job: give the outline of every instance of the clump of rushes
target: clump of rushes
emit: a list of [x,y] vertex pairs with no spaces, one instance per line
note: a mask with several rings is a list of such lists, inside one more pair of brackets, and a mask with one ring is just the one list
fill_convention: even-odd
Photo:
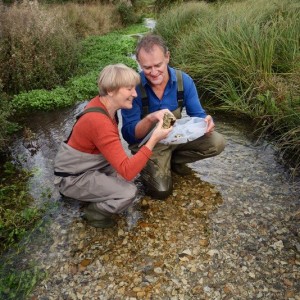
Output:
[[[173,65],[186,71],[195,79],[201,95],[209,109],[221,109],[246,115],[257,121],[258,129],[272,134],[274,141],[281,150],[286,160],[292,163],[293,170],[299,169],[300,163],[299,133],[300,121],[299,115],[300,107],[300,88],[299,84],[300,72],[300,46],[299,42],[300,22],[300,3],[296,0],[275,0],[271,4],[263,0],[249,1],[235,2],[207,6],[202,3],[187,3],[166,12],[160,16],[157,22],[156,31],[166,39],[172,53],[171,57]],[[192,9],[192,21],[184,16]],[[169,33],[176,31],[176,38]]]
[[34,89],[43,88],[49,89],[64,83],[73,73],[78,61],[78,44],[75,34],[67,23],[58,9],[49,10],[44,7],[36,1],[25,1],[20,3],[16,2],[8,7],[0,4],[0,26],[1,30],[0,51],[0,80],[3,87],[3,91],[9,94],[16,94],[22,91],[26,91]]

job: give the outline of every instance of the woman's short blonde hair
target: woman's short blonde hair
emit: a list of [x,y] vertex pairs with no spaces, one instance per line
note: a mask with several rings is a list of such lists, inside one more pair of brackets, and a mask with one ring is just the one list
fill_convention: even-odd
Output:
[[134,87],[140,83],[140,76],[136,71],[129,67],[123,64],[119,63],[120,64],[109,65],[104,68],[100,73],[98,81],[99,95],[104,96],[108,94],[108,92],[116,91],[123,87]]

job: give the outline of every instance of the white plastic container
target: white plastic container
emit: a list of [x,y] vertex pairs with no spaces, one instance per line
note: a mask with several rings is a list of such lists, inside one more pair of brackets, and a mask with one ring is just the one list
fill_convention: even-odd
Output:
[[195,140],[196,139],[202,136],[206,133],[207,127],[207,123],[203,118],[195,117],[185,117],[181,119],[177,119],[173,127],[173,129],[168,136],[168,137],[160,141],[160,143],[167,145],[172,144],[180,144]]

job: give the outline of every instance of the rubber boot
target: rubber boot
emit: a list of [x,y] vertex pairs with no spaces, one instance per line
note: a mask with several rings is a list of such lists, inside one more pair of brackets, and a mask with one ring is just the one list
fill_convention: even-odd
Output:
[[108,228],[112,227],[116,225],[116,222],[109,216],[112,216],[103,212],[97,207],[97,203],[90,203],[88,206],[83,209],[84,215],[81,217],[86,220],[88,224],[94,227],[99,228]]

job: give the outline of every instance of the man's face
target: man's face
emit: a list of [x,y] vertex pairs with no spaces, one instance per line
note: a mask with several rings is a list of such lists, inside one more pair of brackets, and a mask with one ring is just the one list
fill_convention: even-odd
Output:
[[139,51],[138,60],[140,66],[144,72],[145,76],[152,86],[160,85],[168,81],[169,76],[167,66],[169,62],[169,51],[165,55],[162,49],[158,45],[154,45],[150,52],[146,52],[143,48]]

